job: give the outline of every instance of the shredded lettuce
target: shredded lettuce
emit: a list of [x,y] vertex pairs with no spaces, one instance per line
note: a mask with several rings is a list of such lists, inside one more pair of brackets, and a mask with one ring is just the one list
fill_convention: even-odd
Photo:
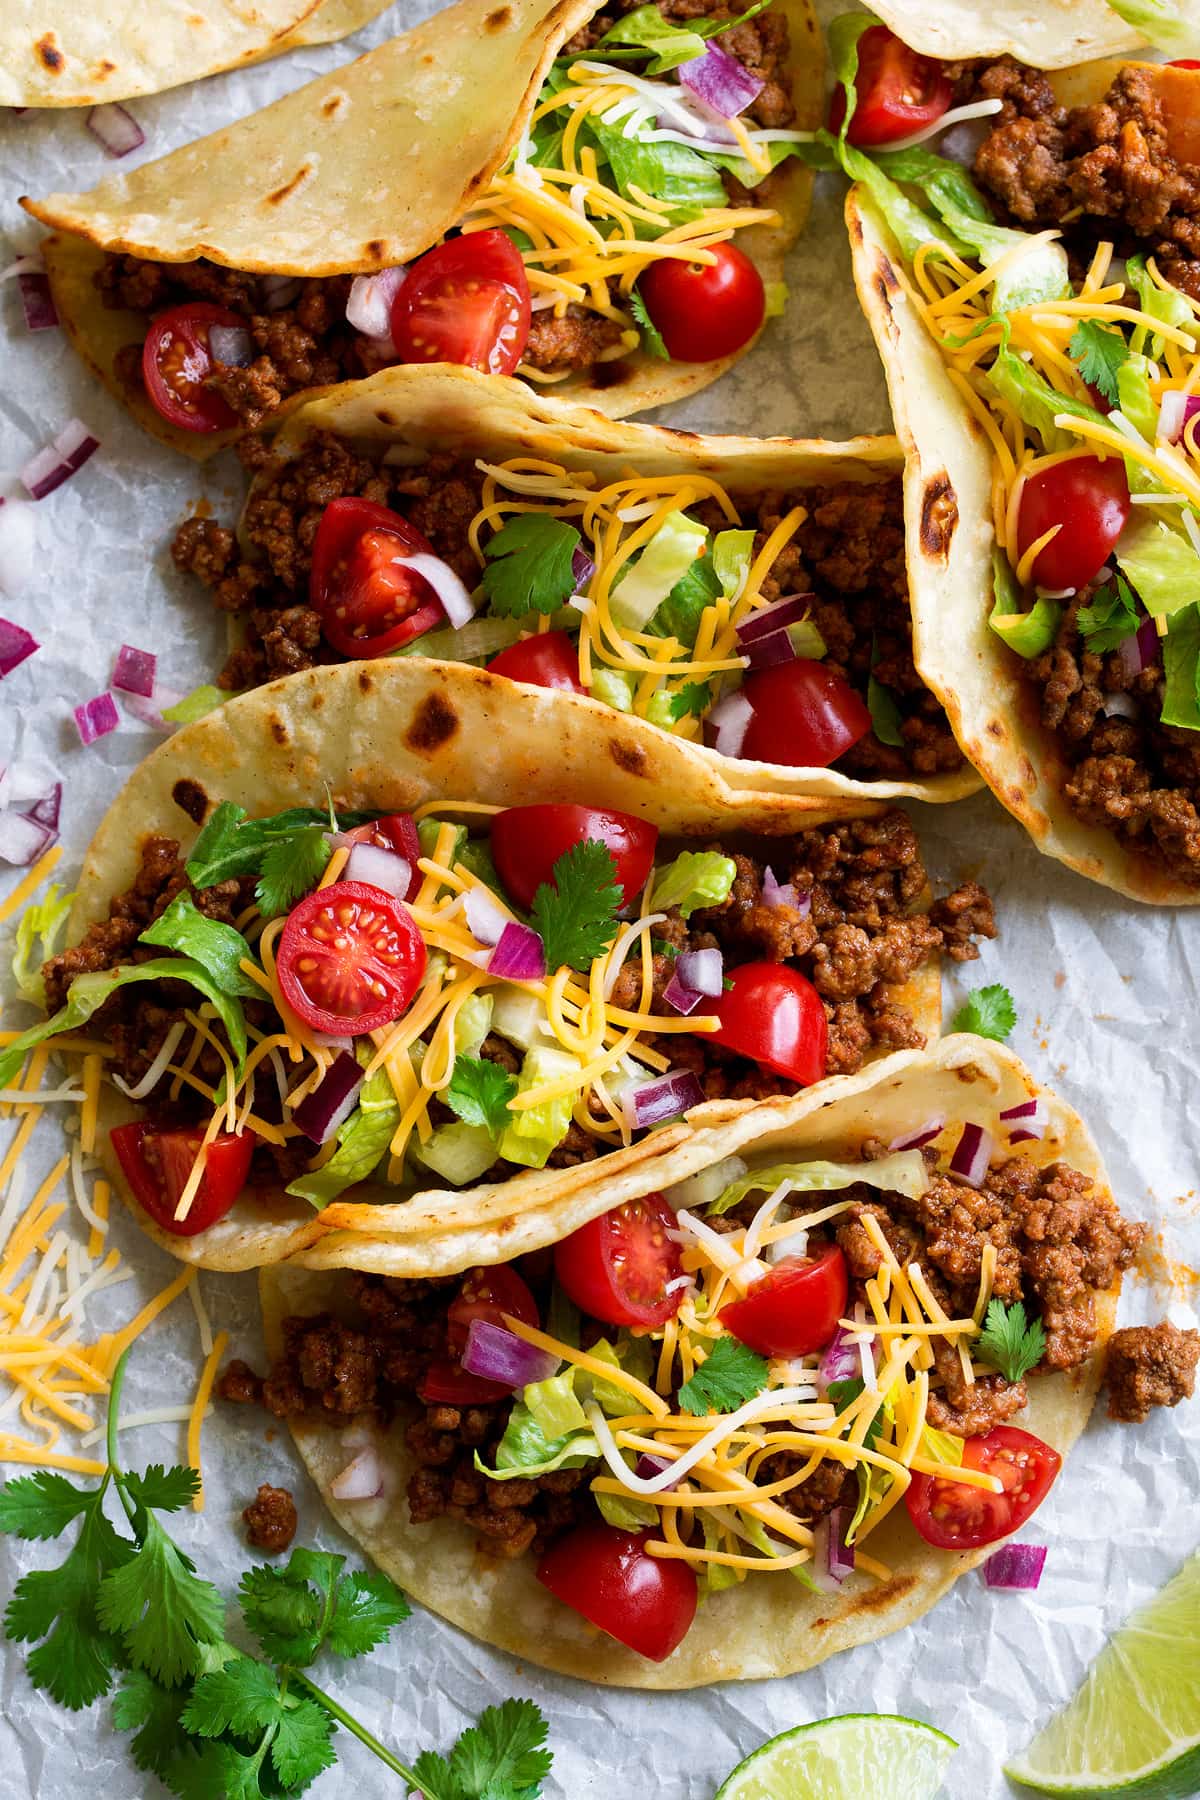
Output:
[[162,709],[162,719],[173,724],[190,724],[214,711],[235,695],[210,684],[205,684],[197,687],[173,705]]
[[813,169],[828,171],[840,168],[850,180],[861,183],[868,191],[895,237],[902,256],[911,263],[919,249],[925,244],[941,244],[961,255],[969,254],[969,247],[957,239],[949,227],[908,198],[901,187],[889,177],[873,158],[846,141],[823,130],[816,133],[812,142],[802,147],[803,158]]
[[684,648],[694,646],[702,618],[707,609],[722,592],[722,584],[715,570],[713,557],[705,553],[692,562],[665,600],[658,606],[646,628],[655,635],[675,637]]
[[1200,58],[1200,27],[1193,18],[1183,16],[1184,8],[1175,0],[1107,0],[1112,9],[1151,44],[1170,53],[1173,57]]
[[[727,207],[728,199],[720,173],[709,158],[686,146],[667,142],[647,142],[635,136],[626,138],[621,125],[608,126],[593,111],[586,120],[587,133],[594,138],[608,165],[614,183],[623,197],[633,199],[633,188],[652,194],[669,209],[663,216],[663,230],[701,216],[706,210]],[[646,237],[659,235],[657,228],[642,222],[638,228]],[[576,143],[583,141],[582,130]]]
[[[577,1092],[576,1088],[558,1098],[512,1114],[512,1121],[502,1134],[499,1143],[499,1155],[503,1158],[529,1168],[544,1168],[551,1152],[568,1133]],[[521,1094],[552,1080],[568,1076],[577,1078],[582,1070],[578,1058],[552,1046],[535,1044],[527,1050],[518,1079],[517,1093]]]
[[576,1432],[557,1439],[548,1439],[527,1407],[518,1399],[512,1406],[507,1426],[496,1451],[494,1468],[489,1467],[476,1451],[474,1467],[493,1480],[532,1478],[566,1468],[579,1468],[601,1457],[600,1444],[590,1432]]
[[635,678],[631,673],[593,665],[590,690],[591,696],[621,712],[632,712],[635,693]]
[[918,1453],[930,1460],[954,1466],[961,1466],[964,1453],[964,1442],[962,1438],[924,1424],[919,1442]]
[[75,898],[74,894],[65,891],[57,884],[51,884],[41,902],[27,907],[18,922],[11,965],[14,978],[23,997],[35,1005],[45,1006],[45,993],[41,973],[42,966],[55,952]]
[[[653,59],[642,72],[650,77],[668,72],[704,53],[707,39],[732,29],[763,12],[772,0],[759,0],[737,18],[719,22],[701,17],[689,21],[686,27],[667,20],[657,5],[649,4],[637,8],[613,25],[598,41],[596,49],[606,51],[603,61],[614,60],[612,47],[620,47],[627,56],[633,55],[640,61],[642,52],[650,52]],[[569,63],[579,59],[569,52],[562,60]]]
[[1057,602],[1042,596],[1028,612],[1021,609],[1022,594],[1006,554],[998,549],[993,549],[993,584],[994,604],[988,620],[989,625],[1014,652],[1027,659],[1042,655],[1055,641],[1063,610]]
[[733,860],[716,852],[699,852],[685,851],[659,872],[655,884],[651,905],[654,912],[677,906],[685,919],[696,909],[720,904],[729,897],[736,874],[736,865]]
[[[626,629],[643,630],[704,551],[708,536],[706,529],[680,512],[672,512],[648,542],[624,579],[614,588],[609,607],[616,621]],[[652,186],[644,191],[657,192]]]
[[559,1373],[539,1382],[527,1384],[521,1391],[521,1400],[547,1440],[563,1438],[569,1434],[589,1430],[588,1420],[575,1391],[576,1366],[572,1365]]
[[[1145,255],[1140,253],[1127,258],[1125,266],[1126,276],[1137,295],[1141,311],[1153,318],[1196,336],[1197,327],[1191,309],[1183,295],[1175,289],[1164,289],[1158,286],[1149,274]],[[1156,359],[1163,354],[1165,344],[1161,337],[1147,333],[1143,328],[1136,328],[1131,339],[1132,349]]]
[[745,586],[753,558],[755,531],[747,529],[727,529],[715,534],[712,555],[713,569],[724,597],[732,601],[739,598]]
[[651,1501],[631,1495],[615,1495],[602,1492],[593,1492],[592,1497],[605,1522],[617,1529],[628,1531],[639,1531],[657,1525],[659,1520],[659,1508]]
[[1162,715],[1162,724],[1192,730],[1200,730],[1200,606],[1194,603],[1173,615],[1168,635],[1162,642],[1165,679],[1165,688]]
[[1025,424],[1038,433],[1048,453],[1077,447],[1078,439],[1055,426],[1054,420],[1057,415],[1068,414],[1103,425],[1103,418],[1096,408],[1057,391],[1031,366],[1003,346],[986,374],[986,379],[1001,399],[1011,405]]
[[[590,1347],[589,1354],[616,1369],[620,1369],[648,1384],[653,1373],[654,1351],[649,1339],[635,1338],[623,1330],[614,1344],[603,1338]],[[591,1397],[607,1416],[619,1417],[629,1412],[631,1402],[628,1391],[590,1372],[576,1369],[576,1374],[587,1387]]]
[[776,1165],[754,1170],[731,1183],[709,1207],[709,1216],[719,1216],[729,1211],[752,1192],[771,1193],[785,1181],[794,1192],[840,1191],[856,1183],[863,1183],[885,1191],[895,1191],[916,1199],[926,1191],[929,1178],[924,1160],[919,1150],[897,1152],[878,1160],[846,1163],[818,1160],[806,1163]]
[[385,1070],[380,1069],[363,1084],[358,1105],[338,1129],[336,1151],[321,1168],[305,1172],[286,1188],[288,1194],[306,1200],[320,1211],[347,1189],[367,1179],[385,1155],[400,1118],[400,1110]]
[[201,913],[188,892],[184,891],[177,895],[159,917],[140,935],[139,942],[171,950],[191,958],[205,968],[224,993],[245,998],[262,998],[262,988],[241,971],[241,961],[252,958],[250,946],[240,932],[222,921],[210,918]]
[[[528,619],[521,617],[497,617],[486,615],[478,616],[462,627],[447,627],[419,636],[392,653],[396,657],[415,656],[465,663],[485,661],[518,641],[529,630]],[[572,609],[563,607],[551,615],[550,629],[578,628],[579,614]]]
[[[1141,354],[1130,354],[1117,371],[1118,400],[1121,413],[1151,445],[1155,442],[1158,422],[1158,407],[1151,394],[1149,383],[1149,359]],[[1127,468],[1140,469],[1140,465],[1127,463]]]
[[866,31],[878,24],[878,20],[870,13],[854,11],[836,16],[828,25],[827,31],[831,68],[835,83],[843,88],[845,97],[845,112],[839,135],[843,142],[857,106],[856,81],[859,61],[858,48],[859,40]]
[[496,1162],[498,1153],[495,1140],[486,1126],[456,1121],[437,1127],[424,1144],[415,1138],[410,1142],[409,1151],[415,1161],[427,1167],[453,1186],[462,1187],[479,1180]]
[[463,1004],[456,1016],[454,1026],[455,1053],[475,1056],[489,1033],[494,1009],[494,997],[486,992],[475,992]]
[[[711,1563],[702,1565],[699,1577],[700,1593],[704,1596],[738,1585],[738,1571],[724,1565]],[[704,1536],[704,1547],[710,1551],[719,1551],[722,1547],[721,1535],[716,1523],[710,1516],[710,1508],[705,1507],[698,1510]]]
[[1187,538],[1153,515],[1149,508],[1134,508],[1117,544],[1116,560],[1149,614],[1158,617],[1170,617],[1200,599],[1200,560]]

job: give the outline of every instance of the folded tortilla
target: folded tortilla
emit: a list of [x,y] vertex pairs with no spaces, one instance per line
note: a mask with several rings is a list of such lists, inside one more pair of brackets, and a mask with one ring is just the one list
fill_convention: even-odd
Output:
[[381,12],[391,0],[155,0],[150,8],[136,0],[95,0],[86,6],[61,0],[7,0],[0,12],[0,106],[47,108],[91,105],[151,94],[303,45],[332,41],[353,32]]
[[[942,60],[1009,55],[1043,69],[1054,69],[1144,47],[1147,41],[1104,0],[1000,0],[984,5],[974,0],[872,0],[871,10],[913,49]],[[1144,8],[1149,17],[1153,5]]]
[[[76,348],[96,374],[155,436],[201,461],[240,434],[237,430],[200,435],[168,427],[145,398],[131,397],[115,368],[117,352],[145,337],[144,316],[105,310],[92,280],[110,250],[176,263],[200,257],[244,271],[314,276],[373,271],[412,260],[439,241],[502,165],[524,134],[546,74],[559,50],[598,8],[594,0],[461,0],[416,28],[226,129],[135,170],[110,176],[89,192],[22,200],[28,211],[61,234],[47,246],[47,267],[60,316]],[[640,351],[605,368],[603,385],[585,373],[555,386],[617,418],[673,402],[715,381],[749,347],[706,363],[668,363]],[[738,232],[738,241],[769,284],[782,280],[784,253],[798,236],[807,215],[812,176],[798,158],[789,158],[778,171],[772,199],[780,223]],[[773,0],[788,20],[798,127],[817,125],[824,98],[821,38],[808,0]]]
[[[989,1556],[992,1546],[959,1554],[937,1551],[917,1537],[902,1506],[895,1508],[871,1537],[871,1550],[891,1571],[890,1579],[832,1596],[810,1593],[784,1575],[752,1575],[743,1585],[708,1596],[683,1644],[663,1663],[650,1663],[595,1630],[537,1583],[532,1557],[496,1562],[479,1557],[471,1528],[450,1518],[412,1526],[403,1495],[413,1466],[404,1443],[405,1420],[372,1428],[388,1483],[381,1499],[351,1503],[332,1498],[330,1485],[364,1443],[365,1421],[353,1421],[354,1449],[337,1423],[304,1416],[288,1421],[300,1454],[335,1519],[368,1556],[419,1602],[485,1642],[558,1673],[615,1686],[676,1690],[728,1679],[762,1679],[808,1669],[837,1651],[872,1641],[921,1617],[964,1573]],[[790,1100],[762,1103],[752,1115],[708,1134],[707,1162],[737,1153],[762,1165],[794,1160],[855,1158],[868,1134],[890,1140],[932,1115],[977,1121],[1003,1141],[999,1112],[1037,1095],[1048,1113],[1045,1137],[1021,1146],[1040,1165],[1062,1160],[1109,1188],[1099,1151],[1080,1117],[1053,1093],[1039,1086],[1011,1051],[981,1039],[954,1035],[929,1053],[905,1051]],[[1094,1357],[1074,1371],[1039,1375],[1030,1384],[1029,1404],[1014,1421],[1066,1455],[1085,1425],[1098,1389],[1103,1348],[1115,1325],[1116,1290],[1097,1302],[1098,1344]],[[309,1254],[299,1266],[262,1270],[260,1288],[268,1352],[281,1353],[285,1317],[333,1310],[345,1301],[345,1276],[311,1273],[320,1257]],[[663,1187],[707,1165],[682,1149],[667,1149],[612,1189],[566,1199],[552,1215],[555,1239],[624,1200]],[[535,1245],[499,1220],[494,1235],[476,1238],[482,1261],[506,1261]],[[441,1263],[414,1261],[400,1272],[416,1275],[448,1272]]]

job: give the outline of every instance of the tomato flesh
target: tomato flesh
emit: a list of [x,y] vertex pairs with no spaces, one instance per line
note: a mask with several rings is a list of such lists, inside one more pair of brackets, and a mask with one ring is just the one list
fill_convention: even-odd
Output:
[[531,295],[522,257],[506,233],[496,227],[448,240],[427,253],[413,267],[394,298],[391,315],[391,336],[400,360],[408,362],[451,362],[496,375],[511,375],[518,365],[528,339],[531,317]]
[[757,760],[797,767],[826,768],[870,731],[872,723],[868,707],[841,674],[818,660],[800,658],[749,674],[740,691],[754,709],[739,754],[742,759]]
[[1033,560],[1032,579],[1036,586],[1053,591],[1078,589],[1091,580],[1106,562],[1130,515],[1131,502],[1124,464],[1119,457],[1098,458],[1086,455],[1048,466],[1027,479],[1021,493],[1017,525],[1018,560],[1047,531],[1057,524],[1062,527]]
[[425,942],[405,905],[381,890],[360,882],[340,882],[307,895],[290,913],[279,941],[277,968],[284,999],[309,1028],[337,1035],[365,1034],[400,1016],[409,1005],[424,973],[427,957]]
[[1051,1446],[1032,1434],[1011,1426],[997,1426],[985,1435],[965,1439],[963,1466],[995,1476],[1004,1484],[1000,1494],[939,1477],[915,1474],[904,1498],[916,1531],[931,1545],[953,1551],[982,1547],[1021,1528],[1044,1499],[1061,1468],[1061,1455]]
[[204,1152],[204,1172],[185,1219],[176,1220],[174,1214],[204,1140],[201,1128],[168,1128],[142,1119],[111,1128],[110,1139],[124,1176],[137,1201],[159,1226],[173,1235],[192,1238],[228,1214],[245,1184],[257,1139],[250,1132],[217,1134]]
[[408,888],[402,898],[410,903],[419,891],[424,878],[417,867],[418,858],[422,855],[416,824],[410,814],[383,815],[378,819],[348,831],[344,835],[347,839],[384,849],[400,856],[409,862],[412,872]]
[[191,302],[168,310],[153,319],[143,343],[142,372],[145,389],[156,410],[171,425],[195,433],[209,433],[237,426],[239,418],[223,397],[204,383],[217,367],[209,346],[209,330],[214,326],[244,329],[247,321],[228,309],[206,302]]
[[822,1079],[826,1071],[828,1027],[824,1006],[813,985],[798,971],[784,964],[757,961],[726,971],[726,980],[732,984],[719,997],[704,1001],[705,1012],[721,1019],[720,1029],[712,1035],[712,1040],[796,1082],[801,1088]]
[[816,1257],[785,1257],[749,1289],[745,1297],[721,1309],[719,1322],[734,1336],[764,1357],[800,1357],[824,1348],[833,1338],[840,1318],[845,1314],[848,1296],[848,1279],[844,1253],[833,1245]]
[[533,1294],[518,1272],[505,1264],[468,1270],[457,1296],[449,1306],[447,1315],[450,1356],[430,1364],[418,1387],[419,1396],[424,1402],[458,1405],[481,1405],[500,1400],[513,1392],[512,1386],[477,1375],[463,1368],[460,1359],[467,1346],[470,1324],[477,1318],[502,1326],[506,1313],[535,1328],[540,1320]]
[[675,1227],[674,1214],[657,1192],[627,1202],[578,1228],[555,1247],[555,1275],[566,1292],[583,1313],[613,1325],[657,1327],[675,1315],[683,1299],[682,1288],[668,1294],[666,1285],[682,1275],[681,1249],[667,1234]]
[[550,689],[562,689],[580,693],[585,692],[579,677],[578,652],[574,641],[566,631],[556,630],[524,638],[500,652],[488,665],[490,672],[518,681]]
[[342,654],[351,658],[371,658],[388,653],[445,621],[445,612],[431,584],[405,561],[414,554],[433,554],[429,542],[400,515],[376,503],[351,496],[333,500],[324,510],[314,541],[310,577],[310,603],[321,619],[323,635]]
[[491,825],[491,848],[496,868],[507,892],[522,908],[531,908],[537,889],[543,882],[552,884],[554,864],[563,853],[588,840],[602,842],[614,860],[616,880],[622,892],[622,906],[631,902],[641,890],[652,869],[659,828],[624,812],[569,804],[549,803],[510,808],[494,816]]
[[621,1532],[601,1522],[588,1522],[557,1540],[538,1562],[537,1578],[550,1592],[604,1632],[645,1658],[659,1663],[669,1657],[686,1636],[696,1613],[698,1590],[694,1571],[683,1561],[651,1556],[645,1548],[650,1534]]
[[[934,123],[949,110],[954,90],[939,61],[914,51],[884,25],[867,28],[858,41],[858,67],[855,79],[857,105],[846,135],[851,144],[864,148],[894,143]],[[829,126],[834,133],[840,131],[846,108],[845,90],[839,85],[830,103]]]
[[765,291],[759,271],[747,256],[731,242],[710,246],[716,262],[712,265],[667,258],[652,262],[639,279],[638,287],[651,321],[659,332],[673,361],[702,362],[730,355],[747,344],[762,326],[765,315]]

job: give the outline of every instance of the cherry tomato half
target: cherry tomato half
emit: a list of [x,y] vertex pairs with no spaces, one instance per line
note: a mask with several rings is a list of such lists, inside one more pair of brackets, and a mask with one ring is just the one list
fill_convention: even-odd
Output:
[[714,999],[703,1002],[707,1011],[721,1019],[721,1027],[711,1038],[716,1042],[806,1087],[823,1078],[826,1071],[828,1028],[824,1007],[813,985],[802,974],[784,964],[755,961],[725,972],[733,986]]
[[651,263],[637,284],[651,321],[661,334],[672,360],[688,362],[702,362],[730,355],[748,343],[762,325],[765,314],[765,292],[760,274],[748,257],[731,242],[710,246],[716,259],[713,265],[667,258]]
[[531,906],[539,884],[552,882],[554,863],[567,851],[589,839],[606,845],[615,863],[617,881],[626,905],[640,892],[652,869],[659,828],[626,813],[571,804],[548,803],[511,808],[494,816],[491,823],[491,847],[496,869],[507,892],[523,909]]
[[206,302],[192,302],[167,310],[153,319],[143,345],[142,370],[146,392],[159,414],[171,425],[197,433],[208,433],[237,426],[238,416],[219,393],[203,385],[216,366],[209,344],[209,330],[213,325],[244,329],[247,321],[228,309]]
[[504,1398],[513,1391],[512,1386],[479,1376],[462,1368],[460,1358],[465,1351],[471,1322],[477,1318],[502,1326],[506,1313],[536,1328],[539,1322],[538,1306],[522,1277],[511,1267],[499,1265],[468,1270],[458,1294],[448,1307],[448,1339],[452,1356],[431,1363],[418,1387],[419,1396],[425,1403],[445,1403],[458,1406],[482,1405]]
[[408,362],[451,362],[496,375],[511,375],[520,361],[530,332],[531,295],[521,255],[502,228],[489,229],[453,238],[427,253],[414,265],[396,295],[391,311],[391,335],[400,360]]
[[369,658],[384,655],[445,621],[445,612],[432,586],[404,560],[417,553],[433,553],[429,542],[400,515],[376,503],[349,496],[335,500],[325,508],[314,540],[310,578],[310,602],[321,618],[323,633],[333,647],[349,658]]
[[749,674],[740,689],[754,709],[739,754],[741,758],[801,767],[825,768],[871,730],[871,718],[867,706],[841,674],[817,660],[800,658]]
[[[868,28],[858,40],[858,66],[855,82],[857,105],[846,134],[850,143],[860,147],[883,146],[904,138],[938,120],[950,107],[954,92],[940,62],[911,49],[884,25]],[[838,86],[831,101],[829,119],[830,130],[838,133],[845,115],[846,99],[844,88]]]
[[926,1542],[943,1549],[966,1550],[986,1545],[1021,1528],[1047,1494],[1062,1464],[1059,1453],[1035,1435],[1014,1427],[999,1425],[985,1435],[966,1438],[962,1466],[999,1477],[1005,1490],[999,1494],[943,1478],[914,1474],[904,1500],[915,1528]]
[[584,1313],[611,1325],[661,1326],[677,1312],[682,1300],[682,1289],[667,1294],[666,1286],[682,1274],[681,1249],[667,1234],[675,1225],[674,1214],[657,1192],[627,1202],[581,1227],[559,1242],[555,1250],[555,1274],[567,1294]]
[[502,651],[488,664],[490,672],[518,681],[546,688],[585,692],[579,678],[578,652],[574,641],[565,630],[556,630],[525,637]]
[[824,1348],[833,1339],[839,1319],[846,1313],[848,1282],[844,1253],[833,1245],[816,1257],[787,1257],[751,1287],[744,1298],[724,1307],[719,1314],[720,1323],[734,1336],[764,1357],[799,1357]]
[[424,878],[417,867],[418,858],[422,855],[416,824],[410,814],[386,815],[343,834],[346,839],[371,845],[399,855],[410,863],[412,874],[407,891],[402,897],[406,901],[411,901],[420,889]]
[[630,1534],[600,1522],[589,1522],[560,1537],[540,1559],[536,1578],[558,1598],[611,1637],[652,1661],[663,1662],[681,1643],[693,1623],[697,1604],[697,1585],[694,1573],[684,1561],[651,1556],[645,1549],[648,1533]]
[[283,996],[302,1021],[312,1029],[338,1035],[367,1033],[402,1015],[412,1000],[426,967],[426,947],[412,916],[401,902],[366,883],[342,881],[307,895],[290,913],[278,943],[277,968]]
[[1098,458],[1086,455],[1055,464],[1027,478],[1020,497],[1017,527],[1018,558],[1055,524],[1062,528],[1034,559],[1032,574],[1035,585],[1052,590],[1076,589],[1087,584],[1105,563],[1129,517],[1131,502],[1124,464],[1119,457]]
[[137,1201],[158,1225],[173,1235],[193,1237],[227,1215],[245,1185],[256,1142],[253,1132],[217,1134],[204,1152],[204,1173],[185,1219],[176,1220],[174,1215],[204,1141],[200,1128],[165,1128],[143,1119],[111,1128],[110,1139],[123,1173]]

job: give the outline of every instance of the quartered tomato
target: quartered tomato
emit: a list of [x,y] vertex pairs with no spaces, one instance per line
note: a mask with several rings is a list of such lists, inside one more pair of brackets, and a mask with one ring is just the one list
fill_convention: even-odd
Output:
[[518,681],[547,688],[584,692],[579,676],[578,650],[574,641],[566,631],[556,630],[526,637],[500,652],[488,665],[490,672]]
[[552,882],[553,865],[563,853],[588,840],[603,842],[612,856],[625,905],[639,893],[652,870],[659,829],[627,813],[578,805],[549,803],[510,808],[494,816],[491,823],[491,849],[496,868],[507,892],[523,909],[531,906],[539,884]]
[[742,1299],[724,1307],[719,1314],[720,1323],[734,1336],[764,1357],[800,1357],[824,1348],[833,1339],[839,1319],[845,1314],[848,1295],[848,1280],[844,1253],[833,1245],[814,1258],[789,1256],[775,1265],[771,1272],[753,1285]]
[[411,864],[412,876],[403,900],[412,901],[422,885],[423,877],[417,867],[417,862],[422,853],[415,822],[409,814],[386,815],[343,834],[346,839],[371,845],[394,853],[406,859]]
[[560,1537],[540,1559],[536,1578],[558,1598],[611,1637],[650,1660],[662,1662],[681,1644],[694,1619],[698,1594],[696,1577],[685,1561],[651,1556],[645,1548],[650,1534],[621,1532],[601,1522],[589,1522]]
[[962,1466],[994,1475],[1004,1484],[1000,1494],[943,1478],[914,1474],[904,1500],[915,1528],[928,1543],[948,1550],[966,1550],[986,1545],[1021,1528],[1045,1498],[1062,1464],[1059,1453],[1035,1435],[1011,1426],[998,1426],[983,1436],[966,1438]]
[[1082,588],[1102,568],[1129,518],[1131,500],[1122,458],[1082,456],[1054,464],[1028,477],[1021,492],[1017,525],[1018,559],[1052,526],[1062,526],[1055,537],[1040,551],[1033,563],[1032,580],[1038,586],[1052,591]]
[[150,1121],[135,1121],[111,1128],[110,1139],[124,1175],[137,1201],[160,1227],[174,1235],[193,1237],[228,1214],[245,1184],[256,1142],[253,1132],[217,1134],[204,1151],[204,1173],[185,1219],[175,1220],[174,1213],[204,1142],[201,1129],[159,1126]]
[[237,426],[238,416],[220,394],[202,384],[216,366],[209,344],[209,329],[215,325],[245,330],[246,321],[234,312],[209,302],[192,302],[172,308],[153,319],[143,345],[142,370],[146,392],[158,412],[170,424],[191,432],[208,433]]
[[480,1405],[502,1399],[513,1391],[509,1385],[480,1377],[462,1368],[460,1358],[466,1347],[471,1322],[477,1318],[502,1326],[505,1313],[535,1327],[539,1324],[538,1306],[522,1277],[509,1266],[472,1268],[465,1276],[459,1292],[448,1309],[448,1337],[452,1356],[431,1363],[418,1389],[422,1401],[460,1406]]
[[431,584],[405,562],[414,554],[432,554],[430,543],[399,514],[368,500],[351,497],[333,500],[324,510],[313,546],[310,580],[310,603],[321,618],[323,634],[336,649],[349,658],[371,658],[388,653],[446,621],[444,610]]
[[611,1325],[660,1327],[678,1311],[683,1296],[680,1288],[668,1294],[667,1285],[682,1274],[681,1248],[667,1234],[675,1225],[674,1214],[657,1192],[627,1202],[582,1226],[556,1245],[555,1274],[567,1294],[584,1313]]
[[716,998],[704,1002],[705,1011],[721,1019],[720,1029],[712,1035],[712,1040],[806,1087],[822,1078],[826,1070],[828,1028],[824,1006],[815,988],[804,976],[784,963],[757,962],[726,970],[726,979],[733,985]]
[[531,317],[531,297],[522,257],[507,234],[498,227],[453,238],[425,254],[410,270],[392,303],[391,336],[400,360],[408,362],[449,362],[471,367],[493,375],[510,375],[517,367],[528,339]]
[[871,718],[867,706],[842,675],[817,660],[799,658],[752,673],[745,678],[741,692],[754,708],[739,754],[741,758],[801,767],[825,768],[871,730]]
[[[851,144],[864,148],[883,146],[907,137],[940,119],[950,108],[954,90],[940,63],[911,49],[884,25],[867,28],[858,41],[858,68],[855,80],[857,104],[846,135]],[[830,102],[829,129],[839,131],[846,112],[845,90],[839,87]]]
[[278,943],[277,968],[283,996],[304,1024],[315,1030],[338,1035],[366,1034],[400,1016],[410,1004],[426,967],[426,947],[412,916],[402,902],[365,883],[341,881],[309,894],[290,913]]
[[760,328],[765,316],[765,296],[762,278],[752,261],[731,242],[711,246],[715,264],[664,258],[650,264],[637,284],[651,321],[660,333],[672,360],[699,363],[726,356],[744,347]]

